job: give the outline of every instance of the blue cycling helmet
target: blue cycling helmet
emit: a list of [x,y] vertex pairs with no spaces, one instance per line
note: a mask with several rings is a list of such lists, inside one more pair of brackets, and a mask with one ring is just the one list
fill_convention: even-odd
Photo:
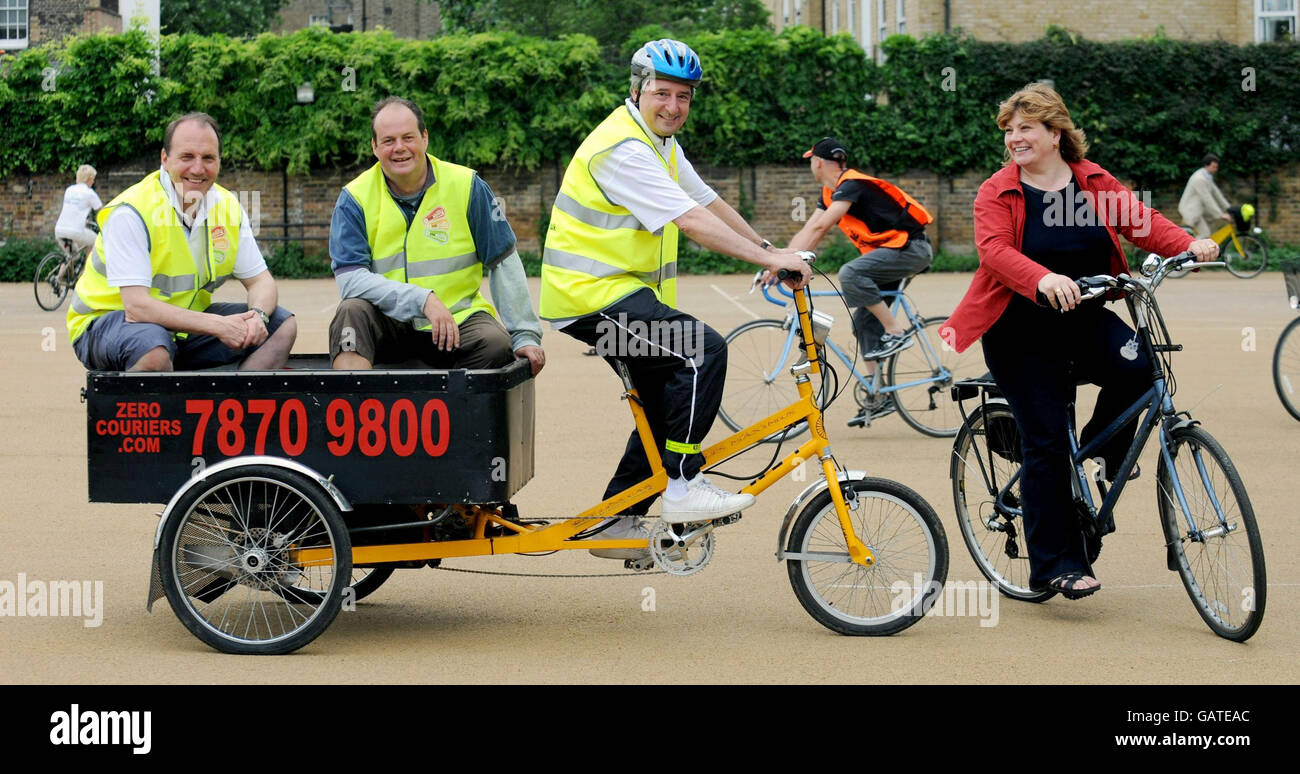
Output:
[[699,57],[689,46],[679,41],[666,38],[646,43],[632,56],[630,86],[631,90],[640,91],[645,81],[651,77],[658,77],[687,84],[693,87],[698,85],[702,78],[702,69]]

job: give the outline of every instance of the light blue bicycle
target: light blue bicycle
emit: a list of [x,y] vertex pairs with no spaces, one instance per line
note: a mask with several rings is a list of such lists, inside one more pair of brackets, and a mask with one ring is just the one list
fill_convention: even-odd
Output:
[[[853,396],[865,414],[862,425],[896,410],[906,423],[927,436],[954,437],[963,420],[949,390],[954,381],[982,374],[986,369],[978,342],[960,355],[938,335],[948,316],[924,317],[905,293],[906,279],[897,290],[881,292],[894,314],[914,332],[911,346],[875,361],[874,371],[868,375],[856,369],[857,345],[839,346],[831,334],[834,317],[823,308],[813,312],[814,334],[827,354],[833,353],[847,368],[853,383]],[[801,360],[791,294],[783,285],[774,286],[783,298],[773,297],[770,286],[761,288],[767,301],[786,308],[784,319],[759,319],[741,325],[724,337],[728,347],[728,368],[719,418],[730,428],[737,431],[789,404],[796,392],[794,378],[788,370]],[[839,376],[833,367],[829,368],[816,397],[823,410],[839,393]],[[807,424],[800,424],[769,437],[769,441],[786,440],[806,432]],[[847,313],[837,291],[812,291],[814,297],[835,297],[838,305],[830,310]],[[833,360],[828,355],[822,365],[833,366]],[[852,330],[842,335],[852,341]]]

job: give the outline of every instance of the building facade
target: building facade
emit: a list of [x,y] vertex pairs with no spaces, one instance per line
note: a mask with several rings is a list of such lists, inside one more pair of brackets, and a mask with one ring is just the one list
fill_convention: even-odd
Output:
[[321,26],[340,30],[367,31],[382,27],[402,38],[429,38],[442,31],[438,3],[425,0],[291,0],[280,10],[278,20],[269,27],[272,32],[287,33],[310,26]]
[[1162,35],[1175,39],[1222,40],[1237,44],[1296,39],[1300,0],[1145,0],[1141,4],[1123,0],[1076,0],[1070,3],[1009,4],[1000,0],[765,0],[777,31],[792,25],[807,25],[829,34],[849,33],[875,61],[881,60],[880,41],[893,34],[923,35],[961,30],[981,40],[1019,42],[1040,38],[1048,25],[1058,25],[1093,40],[1108,41]]
[[105,27],[118,31],[123,30],[123,17],[119,12],[119,0],[0,0],[0,51],[21,50],[70,35],[97,32]]

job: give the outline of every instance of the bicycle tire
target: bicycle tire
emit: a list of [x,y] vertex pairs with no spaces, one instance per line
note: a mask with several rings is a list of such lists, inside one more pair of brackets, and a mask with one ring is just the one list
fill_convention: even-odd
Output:
[[[790,331],[783,320],[761,319],[745,323],[730,332],[724,339],[728,350],[727,372],[718,416],[729,429],[738,431],[748,427],[796,401],[798,397],[795,381],[788,369],[801,358],[797,334],[783,363],[779,361]],[[802,422],[764,438],[764,442],[793,439],[808,431],[807,421]],[[812,375],[816,399],[821,402],[825,383],[817,384],[818,377]]]
[[[960,353],[938,334],[947,319],[947,315],[922,319],[919,331],[913,336],[913,345],[890,356],[886,365],[887,385],[926,380],[934,380],[892,392],[897,412],[908,425],[925,435],[933,437],[955,437],[961,425],[961,414],[951,395],[952,382],[982,375],[986,370],[979,341]],[[947,370],[947,376],[940,377],[940,368]]]
[[48,311],[54,311],[59,308],[68,294],[72,282],[58,280],[58,273],[64,265],[65,255],[61,252],[55,251],[47,254],[42,258],[35,273],[34,280],[34,291],[37,304],[42,309]]
[[[189,488],[174,504],[162,531],[159,558],[162,587],[171,607],[184,626],[203,643],[225,653],[270,655],[289,653],[311,643],[335,619],[351,575],[351,547],[347,530],[336,505],[313,480],[292,471],[266,465],[248,465],[226,469]],[[295,558],[301,549],[328,549],[330,558],[314,566],[323,571],[305,575],[309,569]],[[311,593],[302,593],[304,578],[321,585]]]
[[[874,477],[841,483],[845,491],[854,493],[850,514],[856,536],[873,550],[876,561],[870,568],[840,561],[787,559],[787,568],[792,587],[801,605],[817,622],[843,635],[878,636],[894,634],[913,625],[933,606],[947,578],[948,548],[944,529],[933,509],[919,494],[898,482]],[[803,508],[793,524],[787,551],[800,553],[815,552],[848,553],[830,492],[822,491]],[[860,596],[857,589],[870,589]],[[900,597],[910,589],[911,597]]]
[[[1157,495],[1170,568],[1178,570],[1186,590],[1203,621],[1219,636],[1240,643],[1250,638],[1260,627],[1265,608],[1267,585],[1262,544],[1250,500],[1239,474],[1222,446],[1202,427],[1186,426],[1173,430],[1169,448],[1194,527],[1190,527],[1179,503],[1165,456],[1161,455],[1157,476]],[[1214,502],[1221,506],[1229,531],[1217,534],[1222,528]],[[1209,492],[1199,471],[1203,466],[1210,485]]]
[[[1032,591],[1029,586],[1030,567],[1022,517],[997,511],[994,506],[997,493],[989,489],[1003,487],[1019,469],[1020,432],[1010,409],[1005,400],[997,399],[975,407],[955,438],[950,466],[955,510],[963,541],[981,574],[1007,597],[1028,602],[1043,602],[1056,594],[1051,591]],[[1018,483],[1009,493],[1018,505],[1020,492]]]
[[1278,396],[1284,407],[1293,418],[1300,422],[1300,364],[1300,335],[1296,332],[1300,324],[1300,317],[1296,317],[1284,328],[1275,347],[1272,364],[1274,386]]
[[1267,251],[1263,243],[1254,236],[1240,235],[1237,239],[1241,243],[1242,253],[1238,253],[1232,241],[1228,240],[1224,245],[1223,256],[1228,271],[1239,278],[1248,279],[1259,275],[1267,267]]

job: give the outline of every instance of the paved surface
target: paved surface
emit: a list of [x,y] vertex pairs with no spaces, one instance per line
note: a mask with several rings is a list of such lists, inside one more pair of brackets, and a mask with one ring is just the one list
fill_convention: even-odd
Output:
[[[0,342],[7,357],[0,378],[4,494],[0,499],[0,582],[26,578],[103,581],[103,624],[92,629],[71,618],[0,618],[0,673],[7,682],[247,682],[643,682],[663,679],[655,672],[672,663],[673,679],[710,682],[1019,683],[1295,683],[1300,675],[1296,616],[1300,591],[1300,537],[1294,480],[1300,429],[1274,396],[1270,374],[1271,348],[1291,316],[1277,273],[1247,281],[1214,274],[1168,282],[1161,293],[1173,338],[1188,349],[1175,357],[1178,407],[1190,410],[1223,442],[1244,475],[1261,526],[1268,561],[1269,599],[1263,629],[1244,646],[1219,639],[1199,619],[1175,574],[1166,571],[1155,509],[1153,454],[1143,458],[1144,475],[1126,494],[1097,569],[1105,590],[1088,600],[1031,605],[1000,599],[996,618],[932,616],[893,638],[849,638],[830,633],[805,614],[792,593],[785,567],[773,559],[779,518],[803,484],[787,480],[770,489],[740,523],[720,531],[713,564],[696,577],[636,576],[609,579],[507,578],[426,570],[402,571],[353,612],[344,612],[318,640],[285,658],[239,658],[217,654],[187,633],[162,600],[149,615],[144,606],[156,506],[87,504],[84,409],[77,396],[85,377],[65,338],[62,313],[40,312],[27,285],[0,285]],[[632,423],[612,372],[562,333],[545,338],[550,363],[538,381],[537,474],[516,499],[524,514],[565,515],[597,501]],[[863,431],[844,427],[854,405],[846,395],[828,413],[835,453],[847,466],[906,483],[926,497],[944,521],[951,550],[950,582],[981,579],[959,538],[947,472],[950,441],[923,437],[892,416]],[[680,303],[724,333],[745,320],[779,311],[745,292],[745,277],[683,277]],[[336,296],[332,281],[282,282],[282,302],[300,316],[297,352],[321,352]],[[448,561],[451,567],[514,572],[578,573],[615,571],[620,564],[573,552],[544,558],[508,557]],[[912,296],[931,315],[951,310],[969,283],[969,275],[923,275]],[[653,592],[654,610],[642,609]]]

